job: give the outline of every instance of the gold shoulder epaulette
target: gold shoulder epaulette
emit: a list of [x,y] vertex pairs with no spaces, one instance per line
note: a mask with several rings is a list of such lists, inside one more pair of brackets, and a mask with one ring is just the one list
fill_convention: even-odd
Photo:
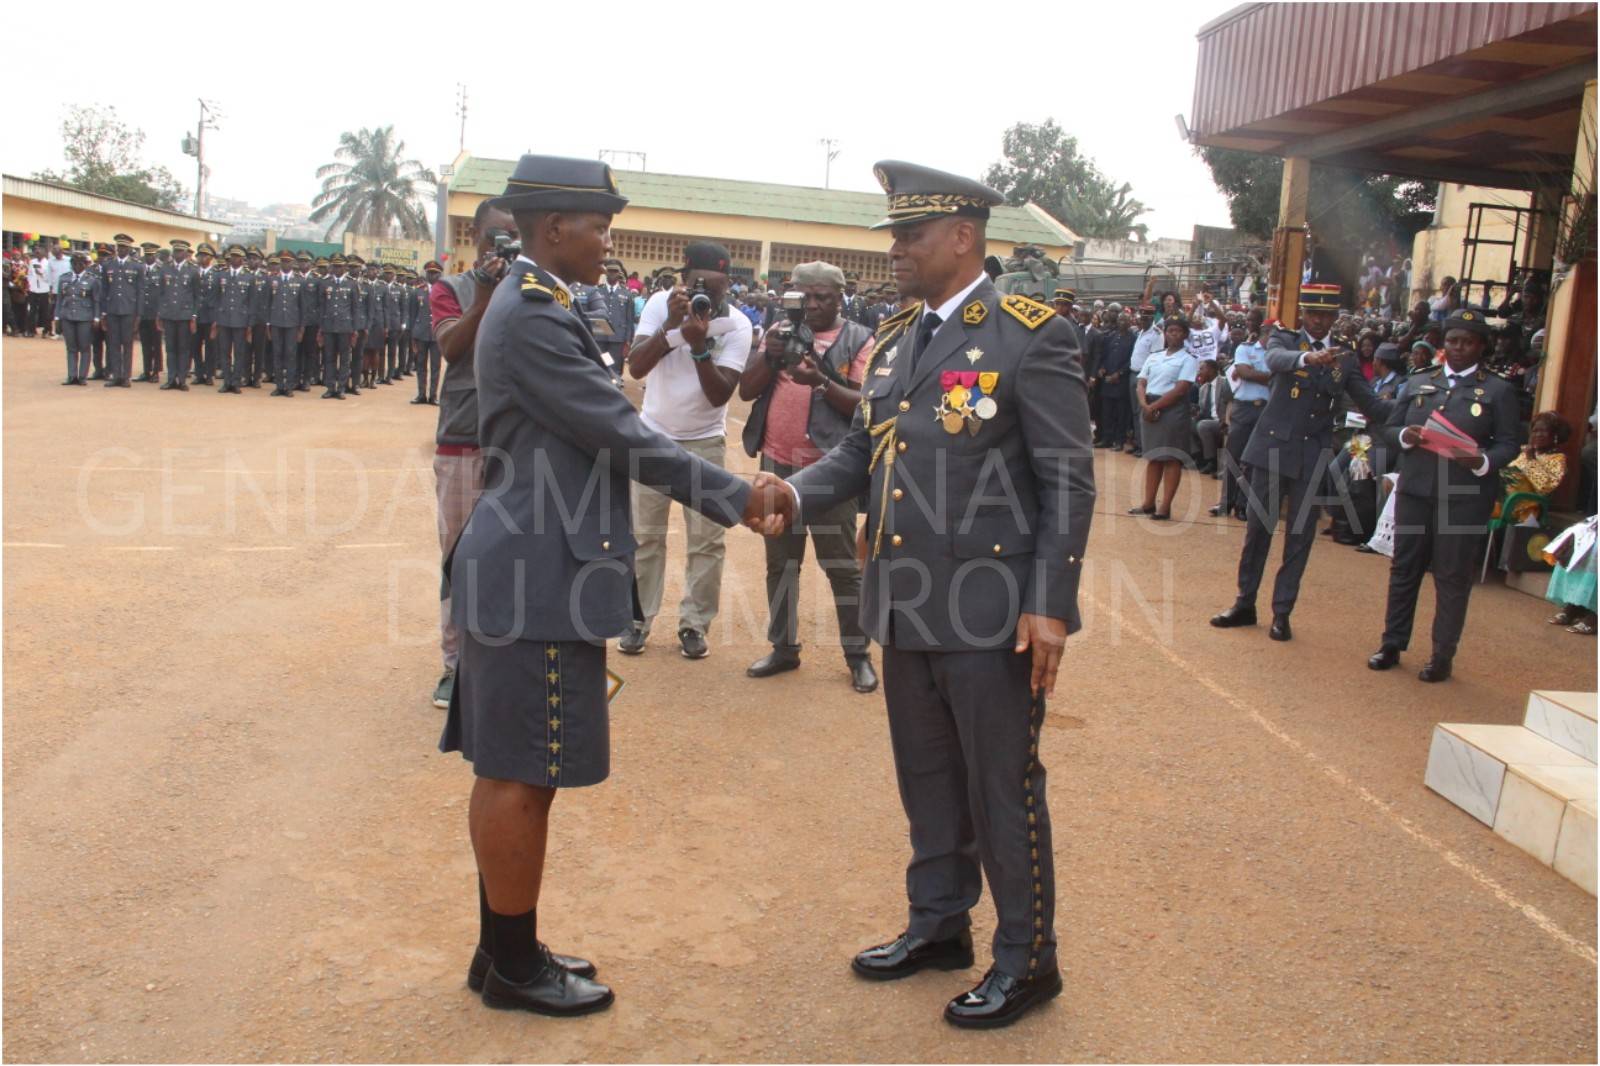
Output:
[[527,273],[521,280],[520,291],[525,300],[554,301],[564,308],[570,308],[571,300],[565,290],[556,284],[545,284],[546,279],[534,273]]
[[1055,314],[1052,308],[1019,294],[1003,297],[1000,307],[1030,330],[1036,329]]
[[906,308],[883,320],[875,332],[877,334],[881,334],[893,327],[908,321],[921,311],[922,305],[921,301],[916,301]]

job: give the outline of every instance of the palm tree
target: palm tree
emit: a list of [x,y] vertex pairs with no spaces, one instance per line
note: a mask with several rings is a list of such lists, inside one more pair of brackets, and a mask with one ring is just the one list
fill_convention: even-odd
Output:
[[326,234],[330,239],[338,232],[353,232],[362,236],[381,237],[391,235],[397,224],[402,237],[426,239],[430,232],[422,206],[424,187],[437,183],[434,174],[417,161],[401,158],[406,144],[394,138],[392,125],[376,129],[342,133],[335,161],[318,168],[316,175],[322,182],[322,190],[314,200],[311,222],[328,222]]

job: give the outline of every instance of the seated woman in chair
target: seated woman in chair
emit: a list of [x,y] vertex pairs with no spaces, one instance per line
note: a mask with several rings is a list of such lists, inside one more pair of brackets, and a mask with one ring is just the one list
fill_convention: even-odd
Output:
[[[1547,411],[1535,416],[1530,425],[1529,441],[1519,456],[1499,471],[1507,498],[1517,494],[1549,496],[1559,487],[1566,474],[1566,458],[1560,449],[1570,435],[1570,426],[1557,412]],[[1537,520],[1541,512],[1540,502],[1524,498],[1514,503],[1509,524],[1522,524],[1531,518]],[[1502,517],[1503,501],[1495,507],[1493,518]]]

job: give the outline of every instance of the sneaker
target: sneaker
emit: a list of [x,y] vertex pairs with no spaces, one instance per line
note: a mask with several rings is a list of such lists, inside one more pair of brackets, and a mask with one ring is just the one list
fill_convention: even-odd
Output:
[[432,703],[437,708],[446,710],[449,706],[453,693],[455,678],[455,671],[447,669],[440,679],[432,696]]
[[647,638],[647,633],[641,625],[634,624],[627,633],[620,638],[618,645],[618,651],[623,654],[630,655],[639,655],[644,651]]
[[705,637],[696,630],[690,627],[683,627],[678,632],[682,654],[685,658],[693,660],[702,659],[708,656],[709,650]]

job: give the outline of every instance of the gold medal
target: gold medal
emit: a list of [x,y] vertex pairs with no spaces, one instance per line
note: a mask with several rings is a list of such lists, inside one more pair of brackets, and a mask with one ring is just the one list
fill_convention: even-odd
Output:
[[1291,389],[1291,399],[1298,399],[1300,391],[1297,385]]
[[941,417],[941,422],[944,429],[949,435],[957,435],[963,427],[965,420],[959,411],[952,410],[944,413]]
[[965,406],[969,394],[966,388],[958,384],[952,387],[946,395],[946,403],[953,409],[959,409]]
[[1478,403],[1474,402],[1471,406],[1470,411],[1474,417],[1481,417],[1483,411],[1482,406]]

